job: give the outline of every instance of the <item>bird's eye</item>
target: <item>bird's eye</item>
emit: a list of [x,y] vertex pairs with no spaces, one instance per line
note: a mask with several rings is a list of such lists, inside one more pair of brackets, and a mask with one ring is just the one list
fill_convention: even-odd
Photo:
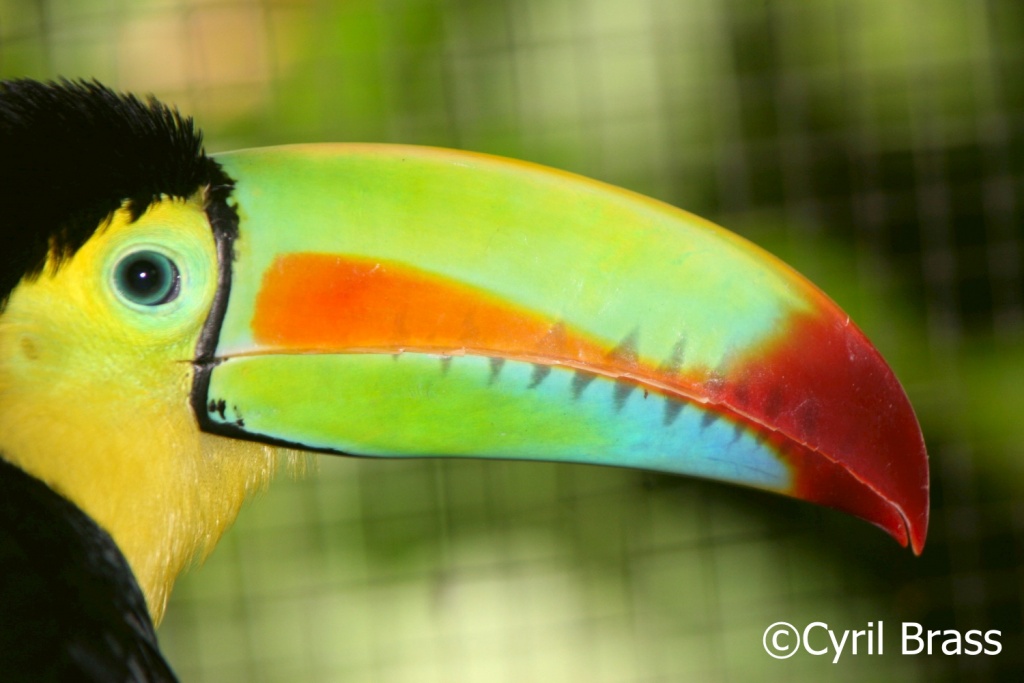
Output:
[[180,276],[178,268],[170,258],[156,251],[144,250],[129,254],[117,264],[114,275],[115,284],[120,295],[130,302],[145,306],[156,306],[170,302],[178,296],[180,287]]

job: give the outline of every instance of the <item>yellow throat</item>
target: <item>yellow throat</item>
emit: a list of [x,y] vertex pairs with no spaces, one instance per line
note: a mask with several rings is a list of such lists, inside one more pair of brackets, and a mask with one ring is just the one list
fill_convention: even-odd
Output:
[[[77,504],[111,535],[127,558],[146,597],[154,622],[160,623],[174,578],[195,558],[204,558],[234,519],[245,496],[267,484],[275,468],[275,448],[200,433],[189,402],[195,348],[217,287],[217,256],[201,193],[189,200],[160,199],[135,221],[125,207],[115,212],[71,259],[64,261],[52,253],[40,277],[21,281],[0,314],[0,454]],[[171,253],[180,268],[180,292],[175,301],[154,312],[120,298],[114,282],[117,264],[130,254],[154,247]]]

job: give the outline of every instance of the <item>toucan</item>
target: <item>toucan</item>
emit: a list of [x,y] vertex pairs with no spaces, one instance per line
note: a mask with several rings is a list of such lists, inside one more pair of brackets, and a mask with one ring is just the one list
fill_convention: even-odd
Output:
[[708,478],[784,494],[860,516],[920,553],[928,530],[928,456],[917,419],[898,379],[865,335],[836,304],[791,268],[738,236],[670,205],[570,173],[482,154],[412,146],[313,143],[208,155],[193,120],[154,99],[119,93],[95,81],[18,81],[0,83],[0,676],[6,680],[173,681],[153,635],[178,572],[210,552],[249,494],[266,486],[280,461],[301,451],[371,457],[478,457],[613,465]]

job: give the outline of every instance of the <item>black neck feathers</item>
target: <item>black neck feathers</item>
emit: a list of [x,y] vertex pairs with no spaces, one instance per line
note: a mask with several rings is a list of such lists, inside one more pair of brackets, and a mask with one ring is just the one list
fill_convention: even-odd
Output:
[[157,639],[143,596],[127,562],[110,536],[72,503],[0,456],[0,606],[0,679],[7,681],[124,681],[171,682],[177,680],[158,650]]

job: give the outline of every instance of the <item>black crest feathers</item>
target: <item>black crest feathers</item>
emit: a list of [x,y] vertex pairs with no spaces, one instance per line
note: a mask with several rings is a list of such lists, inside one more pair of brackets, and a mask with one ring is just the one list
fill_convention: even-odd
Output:
[[150,97],[146,102],[132,95],[119,94],[97,82],[69,81],[42,83],[30,80],[0,81],[0,309],[21,278],[38,275],[51,252],[58,262],[71,257],[113,211],[126,204],[136,218],[159,197],[189,197],[202,187],[211,187],[211,200],[225,207],[232,183],[217,163],[204,154],[201,134],[190,119]]

